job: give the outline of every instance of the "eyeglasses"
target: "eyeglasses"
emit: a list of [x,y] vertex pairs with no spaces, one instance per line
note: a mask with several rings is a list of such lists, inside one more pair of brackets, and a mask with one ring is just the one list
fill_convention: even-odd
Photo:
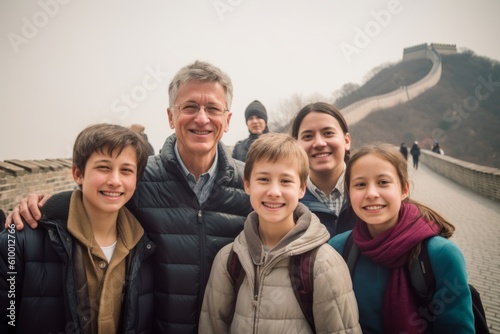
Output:
[[181,104],[173,107],[178,109],[182,114],[190,116],[196,115],[200,110],[202,106],[203,106],[208,117],[220,117],[225,112],[230,110],[225,109],[221,106],[217,104],[200,105],[196,103],[192,102],[186,102]]

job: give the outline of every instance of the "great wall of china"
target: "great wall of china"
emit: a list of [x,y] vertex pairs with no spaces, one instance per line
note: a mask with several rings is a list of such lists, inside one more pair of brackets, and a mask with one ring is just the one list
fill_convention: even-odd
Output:
[[[45,160],[7,160],[0,163],[0,209],[9,212],[24,197],[30,193],[54,193],[72,189],[76,186],[71,175],[71,159],[47,159]],[[442,67],[441,56],[456,53],[456,46],[445,44],[422,44],[416,46],[405,48],[403,54],[403,61],[414,59],[423,58],[431,60],[433,65],[428,74],[419,81],[406,87],[401,87],[393,92],[364,99],[346,107],[343,111],[348,124],[352,125],[371,113],[409,101],[436,85],[441,77]],[[484,196],[500,201],[500,169],[481,166],[445,156],[435,154],[426,150],[422,150],[422,162],[438,173]]]

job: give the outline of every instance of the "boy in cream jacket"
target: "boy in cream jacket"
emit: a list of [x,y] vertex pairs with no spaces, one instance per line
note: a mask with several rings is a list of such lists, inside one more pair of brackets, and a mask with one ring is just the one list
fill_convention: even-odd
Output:
[[[309,168],[307,155],[294,139],[284,134],[264,134],[252,144],[248,154],[244,172],[244,185],[254,210],[247,218],[243,230],[233,242],[220,250],[214,261],[204,297],[199,326],[199,333],[361,333],[358,321],[358,310],[348,269],[340,254],[327,244],[329,234],[318,218],[298,201],[304,195]],[[309,251],[319,246],[313,266],[313,305],[314,329],[309,325],[294,294],[289,272],[289,263],[292,256]],[[227,269],[228,259],[231,249],[237,254],[245,275],[236,297],[233,281]]]

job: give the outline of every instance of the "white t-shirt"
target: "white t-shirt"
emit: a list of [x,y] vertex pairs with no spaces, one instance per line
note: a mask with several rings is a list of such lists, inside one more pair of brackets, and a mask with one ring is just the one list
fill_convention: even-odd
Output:
[[104,247],[101,247],[101,248],[109,263],[112,257],[112,256],[117,244],[117,241],[115,241],[112,245]]

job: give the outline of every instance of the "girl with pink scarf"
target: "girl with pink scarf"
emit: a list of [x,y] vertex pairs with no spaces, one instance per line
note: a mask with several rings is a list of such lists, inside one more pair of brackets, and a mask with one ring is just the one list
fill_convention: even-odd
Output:
[[[407,162],[394,146],[387,144],[362,146],[351,158],[345,172],[345,188],[358,219],[353,230],[336,236],[328,242],[341,254],[347,238],[352,233],[354,243],[359,249],[361,253],[356,265],[352,279],[359,309],[360,324],[364,333],[474,333],[474,319],[465,263],[462,252],[449,238],[453,233],[455,228],[440,215],[428,207],[409,199],[409,182],[407,170]],[[415,297],[409,274],[409,268],[420,252],[421,242],[428,238],[428,251],[435,278],[436,287],[432,302],[433,312],[429,310],[428,305],[420,305]]]

